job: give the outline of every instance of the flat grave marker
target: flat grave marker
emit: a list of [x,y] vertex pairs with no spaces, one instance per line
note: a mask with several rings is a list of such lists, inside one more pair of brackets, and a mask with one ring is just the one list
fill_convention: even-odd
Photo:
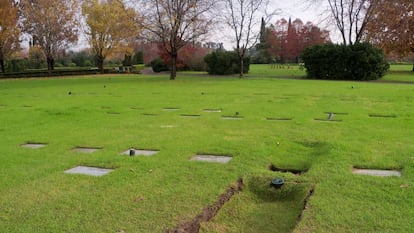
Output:
[[232,157],[230,156],[219,155],[201,154],[197,154],[190,159],[193,161],[209,162],[224,163],[229,163],[232,159]]
[[113,115],[119,115],[122,113],[118,112],[109,111],[105,113],[108,113],[106,114]]
[[102,150],[102,148],[94,147],[76,147],[71,150],[82,153],[93,153],[97,151]]
[[178,111],[181,109],[179,108],[170,107],[166,107],[162,109],[164,110],[162,111]]
[[221,118],[225,120],[240,120],[244,118],[241,116],[222,116]]
[[159,127],[164,128],[175,128],[179,126],[171,125],[162,125]]
[[156,150],[139,149],[135,149],[131,148],[121,153],[121,155],[138,156],[140,155],[150,157],[148,156],[152,156],[158,153],[160,151]]
[[208,112],[212,113],[217,112],[222,112],[222,110],[220,109],[203,109],[204,112]]
[[96,167],[82,166],[78,166],[64,171],[64,173],[69,174],[80,174],[85,175],[96,176],[98,177],[103,176],[113,171],[113,169],[100,168]]
[[369,117],[374,118],[396,118],[398,117],[394,114],[369,114]]
[[197,114],[180,114],[181,117],[196,118],[201,117],[201,115]]
[[26,143],[20,146],[27,148],[34,149],[38,149],[46,146],[48,144],[42,143],[37,143],[30,142]]
[[293,120],[293,118],[285,117],[267,117],[266,120],[271,121],[289,121]]
[[352,173],[354,174],[363,175],[376,176],[383,177],[387,177],[394,176],[401,177],[401,171],[395,170],[389,170],[371,169],[367,169],[353,168]]

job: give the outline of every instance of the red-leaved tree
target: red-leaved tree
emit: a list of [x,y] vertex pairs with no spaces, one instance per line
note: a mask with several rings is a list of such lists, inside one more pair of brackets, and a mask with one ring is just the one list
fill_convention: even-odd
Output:
[[275,24],[268,27],[267,40],[268,52],[273,58],[275,60],[282,63],[291,62],[295,63],[299,61],[299,56],[307,47],[319,44],[331,43],[329,31],[321,29],[313,24],[312,22],[307,22],[305,25],[300,19],[296,19],[293,21],[284,19],[280,19]]

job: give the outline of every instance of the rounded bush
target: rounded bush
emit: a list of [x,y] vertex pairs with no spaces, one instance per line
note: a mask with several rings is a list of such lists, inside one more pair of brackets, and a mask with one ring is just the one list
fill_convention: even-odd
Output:
[[343,80],[375,80],[383,77],[389,68],[389,64],[386,61],[383,51],[375,47],[368,43],[358,43],[356,44],[347,46],[343,45],[328,44],[324,45],[318,45],[307,48],[303,53],[301,57],[307,72],[307,78],[316,79]]
[[163,71],[167,71],[169,70],[167,66],[167,64],[166,66],[161,58],[158,58],[153,60],[152,59],[151,64],[150,62],[152,68],[154,72],[158,73]]
[[[240,68],[238,55],[234,52],[225,51],[225,52],[221,51],[217,51],[212,53],[205,56],[204,61],[206,62],[207,66],[207,70],[209,74],[220,75],[228,75],[233,74],[240,73]],[[244,59],[243,72],[248,74],[250,63],[250,58],[248,57]]]

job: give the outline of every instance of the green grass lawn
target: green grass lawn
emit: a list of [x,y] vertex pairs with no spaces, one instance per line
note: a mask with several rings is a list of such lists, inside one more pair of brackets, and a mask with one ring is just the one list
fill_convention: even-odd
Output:
[[[168,75],[144,76],[140,75],[8,80],[0,80],[0,232],[164,232],[192,219],[242,177],[245,188],[222,207],[214,219],[201,225],[201,232],[409,232],[414,228],[414,145],[411,140],[414,129],[414,85],[371,82],[338,82],[295,79],[306,73],[297,69],[278,69],[282,77],[293,76],[289,79],[273,78],[271,67],[253,67],[248,78],[240,79],[236,77],[220,78],[178,76],[176,81],[168,81]],[[63,171],[79,165],[110,168],[115,170],[103,177],[67,174]],[[402,170],[402,177],[380,177],[352,175],[353,167]],[[189,160],[197,153],[228,155],[234,157],[229,164],[204,163]],[[138,156],[132,157],[119,154],[131,147],[143,149],[157,149],[159,153],[151,157]],[[285,187],[277,191],[268,185],[273,177],[283,177],[286,181]],[[270,171],[270,164],[285,169],[307,170],[301,175]],[[87,154],[72,151],[77,146],[103,148],[95,153]],[[27,142],[47,143],[46,147],[34,149],[20,147]],[[327,119],[327,112],[334,112],[334,122],[314,119]],[[243,117],[238,120],[223,120],[222,115]],[[304,202],[311,189],[314,190],[303,213]],[[222,109],[222,112],[204,112],[203,109]],[[180,114],[199,115],[201,117],[185,117]],[[164,108],[179,108],[175,111],[168,111]],[[280,118],[292,120],[267,120]]]

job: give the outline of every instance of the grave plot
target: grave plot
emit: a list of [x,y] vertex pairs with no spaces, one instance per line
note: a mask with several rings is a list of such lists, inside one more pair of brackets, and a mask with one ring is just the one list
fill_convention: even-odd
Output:
[[161,125],[160,128],[175,128],[179,126],[173,125]]
[[164,110],[162,111],[179,111],[180,109],[181,108],[171,107],[166,107],[162,109]]
[[78,146],[80,147],[76,147],[72,149],[73,151],[83,153],[92,153],[96,152],[100,150],[102,150],[102,148],[96,147],[84,147]]
[[325,112],[323,113],[329,115],[331,113],[335,115],[349,115],[349,113],[343,112]]
[[286,173],[291,173],[295,175],[301,175],[307,172],[309,170],[307,169],[300,169],[286,168],[282,168],[278,167],[273,164],[270,164],[268,168],[270,171]]
[[152,156],[158,153],[159,151],[160,150],[143,149],[136,149],[132,148],[120,153],[122,154],[121,155],[138,156],[142,155],[143,156]]
[[158,114],[150,113],[142,113],[142,115],[147,116],[158,116]]
[[110,111],[106,112],[108,115],[118,115],[122,114],[119,112]]
[[187,222],[181,223],[174,229],[168,229],[165,231],[166,233],[187,232],[199,232],[200,228],[203,223],[211,221],[218,213],[225,203],[229,202],[233,196],[239,193],[243,190],[243,180],[240,178],[235,185],[230,186],[226,191],[220,195],[214,203],[207,206],[203,208],[202,212]]
[[205,154],[197,154],[190,159],[193,161],[209,162],[222,163],[229,163],[232,159],[232,157],[230,156],[223,155]]
[[369,114],[369,117],[374,118],[396,118],[398,117],[394,114]]
[[197,114],[180,114],[181,118],[182,117],[197,118],[202,116],[198,114]]
[[224,115],[220,117],[222,118],[220,119],[227,120],[239,120],[243,119],[243,117],[238,115],[232,115],[234,116],[228,115]]
[[334,119],[335,117],[335,113],[329,112],[328,114],[327,112],[327,117],[325,118],[314,118],[315,121],[319,121],[332,122],[342,122],[342,119]]
[[94,176],[100,177],[98,176],[103,176],[113,171],[113,169],[109,169],[96,167],[82,166],[78,166],[64,171],[64,173],[69,174],[78,174]]
[[[314,192],[314,188],[312,184],[305,181],[287,180],[283,186],[279,188],[272,187],[270,184],[276,178],[262,175],[256,176],[247,175],[243,179],[243,186],[237,194],[230,199],[221,207],[215,207],[212,209],[219,209],[217,215],[210,219],[201,222],[201,232],[291,232],[302,218],[303,212],[309,207],[308,203]],[[188,225],[180,225],[186,227],[178,228],[176,232],[200,232],[198,231],[190,231]]]
[[44,143],[28,142],[26,143],[21,145],[21,147],[23,147],[33,149],[37,149],[47,146],[47,145],[48,144]]
[[294,119],[290,117],[289,117],[267,117],[266,120],[271,121],[290,121]]
[[203,109],[204,112],[208,112],[212,113],[217,112],[222,112],[222,109],[216,109],[212,108],[214,109]]
[[360,168],[356,168],[354,167],[352,171],[353,174],[362,175],[377,176],[382,177],[386,177],[395,176],[400,177],[402,176],[401,171],[397,170],[386,170],[376,169]]

